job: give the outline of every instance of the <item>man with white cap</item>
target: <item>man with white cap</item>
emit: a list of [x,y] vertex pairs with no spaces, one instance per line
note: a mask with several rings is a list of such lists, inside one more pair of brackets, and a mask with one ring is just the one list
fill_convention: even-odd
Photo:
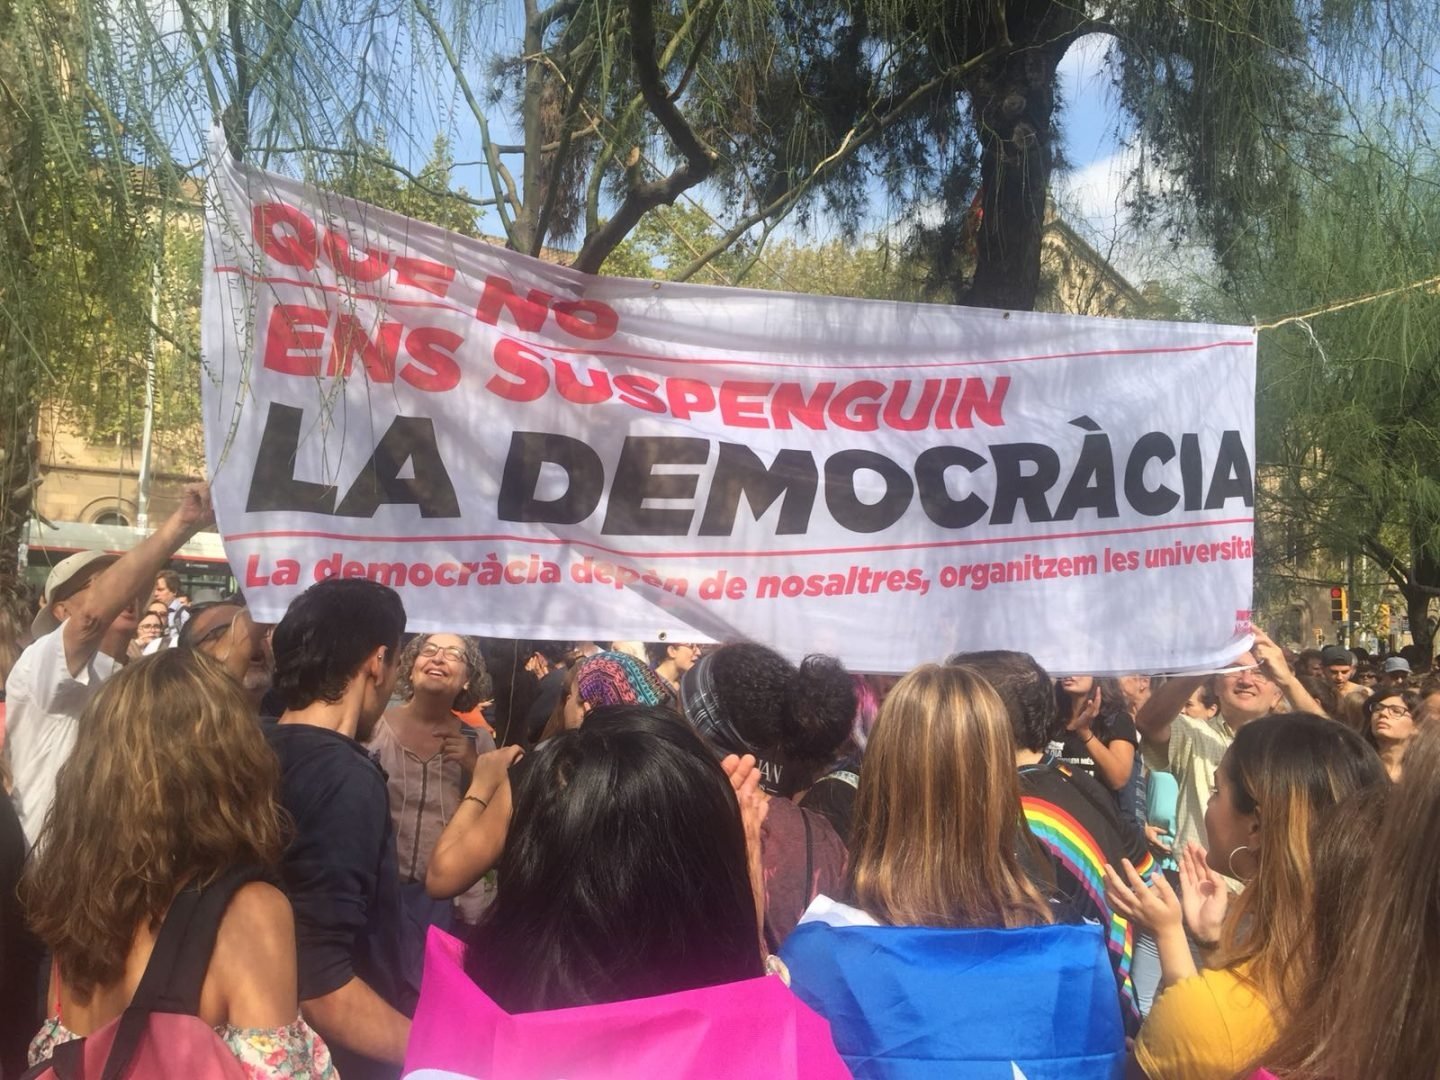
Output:
[[14,803],[29,845],[34,846],[54,797],[57,773],[73,749],[81,713],[102,684],[123,663],[138,621],[138,612],[149,597],[159,570],[195,533],[213,522],[208,485],[187,486],[180,507],[150,536],[121,557],[107,552],[82,552],[65,558],[52,569],[46,583],[42,609],[32,622],[33,642],[18,658],[6,683],[7,719],[6,749],[12,766]]

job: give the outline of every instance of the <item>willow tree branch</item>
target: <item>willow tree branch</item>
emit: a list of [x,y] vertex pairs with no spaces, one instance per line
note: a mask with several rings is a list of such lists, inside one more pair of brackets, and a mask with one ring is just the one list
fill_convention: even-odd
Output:
[[421,177],[391,159],[356,148],[332,147],[303,143],[298,145],[270,147],[270,152],[276,154],[310,153],[338,157],[348,157],[385,168],[403,177],[417,190],[436,197],[449,198],[477,207],[488,207],[496,205],[496,199],[478,199],[450,189],[442,189],[430,185]]
[[[202,76],[211,110],[212,118],[222,116],[224,109],[222,98],[209,65],[202,60],[208,53],[201,40],[197,31],[195,14],[188,0],[178,0],[178,5],[182,18],[181,23],[183,31],[196,57],[201,59],[198,65]],[[223,64],[220,71],[225,74]]]
[[514,224],[505,201],[499,169],[500,164],[499,155],[491,138],[487,117],[465,73],[451,41],[427,0],[414,0],[415,9],[434,33],[476,123],[480,134],[483,152],[496,201],[495,206],[508,242],[514,247]]
[[1370,534],[1360,537],[1360,544],[1402,590],[1407,590],[1433,596],[1440,596],[1440,587],[1427,586],[1419,582],[1412,567],[1407,567],[1397,554],[1374,535]]
[[541,113],[544,92],[542,56],[544,33],[536,0],[524,0],[525,24],[523,56],[524,74],[520,117],[524,148],[520,181],[522,194],[516,212],[516,228],[512,246],[524,253],[536,248],[536,223],[541,202],[542,164],[539,148],[541,144]]
[[252,78],[257,82],[264,77],[265,72],[279,53],[281,47],[288,39],[303,6],[304,0],[291,0],[289,6],[282,11],[282,16],[278,24],[272,28],[266,47],[255,66]]
[[227,7],[227,17],[230,45],[235,67],[235,80],[234,95],[223,115],[223,125],[229,151],[234,159],[241,160],[249,142],[249,100],[252,88],[250,77],[248,56],[243,37],[243,27],[239,0],[229,0]]
[[557,2],[546,8],[535,13],[533,21],[542,34],[556,22],[566,19],[577,13],[581,5],[575,0],[566,0],[566,2]]
[[638,167],[633,172],[629,190],[614,216],[596,231],[589,232],[573,265],[582,272],[595,273],[606,258],[647,212],[657,206],[672,204],[681,193],[702,182],[714,172],[717,156],[692,130],[666,89],[656,57],[654,12],[651,0],[629,0],[633,62],[644,103],[684,159],[663,179],[641,182]]
[[[587,234],[600,230],[599,209],[601,187],[606,171],[619,149],[615,135],[625,131],[636,113],[644,104],[643,94],[635,94],[617,120],[609,123],[613,136],[604,141],[592,167],[585,198]],[[702,1],[690,9],[662,53],[659,66],[662,71],[668,69],[680,47],[707,9],[706,4]],[[601,118],[597,115],[590,119],[598,126]]]
[[913,109],[958,80],[968,71],[989,59],[994,50],[989,50],[917,86],[888,111],[872,117],[863,127],[851,127],[835,150],[820,161],[804,179],[760,209],[740,219],[709,249],[683,269],[675,280],[686,281],[710,261],[727,250],[745,233],[759,223],[784,216],[816,185]]
[[[697,36],[691,51],[690,57],[671,96],[672,100],[678,99],[684,92],[690,80],[698,68],[704,50],[713,32],[718,24],[720,9],[719,3],[711,3],[709,21]],[[705,1],[701,0],[699,8],[705,7]]]
[[570,89],[570,97],[563,117],[559,144],[555,151],[543,202],[536,219],[530,254],[536,257],[540,256],[554,210],[559,198],[563,170],[570,153],[572,137],[572,127],[578,114],[582,95],[586,90],[598,67],[600,52],[599,48],[592,48],[583,69]]
[[[569,133],[571,140],[587,137],[596,133],[600,125],[600,117],[593,117],[584,125]],[[495,148],[500,154],[507,155],[524,154],[526,147],[522,144],[495,144]],[[539,148],[540,153],[545,154],[554,153],[563,145],[559,139],[543,144]]]

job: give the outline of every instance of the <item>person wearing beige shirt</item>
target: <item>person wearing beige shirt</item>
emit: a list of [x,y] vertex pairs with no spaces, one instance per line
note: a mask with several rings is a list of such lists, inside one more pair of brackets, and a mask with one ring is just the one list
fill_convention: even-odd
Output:
[[483,881],[456,898],[452,912],[449,901],[431,901],[423,891],[428,864],[438,839],[464,797],[479,754],[496,749],[489,733],[467,729],[457,715],[489,696],[492,682],[475,641],[458,635],[439,633],[416,636],[401,653],[397,689],[404,703],[388,710],[377,725],[368,747],[386,774],[403,896],[409,914],[451,930],[456,919],[470,924],[476,921],[492,895]]
[[[1155,690],[1137,714],[1135,723],[1142,736],[1142,753],[1149,768],[1173,773],[1179,789],[1174,850],[1183,852],[1190,842],[1205,846],[1204,814],[1214,783],[1215,771],[1238,730],[1250,721],[1287,707],[1325,715],[1290,668],[1281,649],[1262,631],[1256,628],[1253,648],[1236,659],[1232,671],[1212,676],[1199,675],[1174,677]],[[1187,701],[1208,677],[1220,706],[1217,716],[1196,719],[1182,712]],[[1230,888],[1238,890],[1239,882],[1229,878]]]

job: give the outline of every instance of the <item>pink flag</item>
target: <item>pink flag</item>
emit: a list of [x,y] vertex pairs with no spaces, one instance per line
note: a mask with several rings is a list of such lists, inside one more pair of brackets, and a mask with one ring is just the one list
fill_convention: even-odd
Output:
[[470,980],[463,968],[463,944],[433,927],[428,940],[422,990],[407,1051],[404,1074],[407,1080],[647,1080],[726,1077],[772,1080],[839,1080],[851,1076],[835,1049],[827,1022],[802,1003],[774,976],[643,999],[517,1015],[507,1014]]

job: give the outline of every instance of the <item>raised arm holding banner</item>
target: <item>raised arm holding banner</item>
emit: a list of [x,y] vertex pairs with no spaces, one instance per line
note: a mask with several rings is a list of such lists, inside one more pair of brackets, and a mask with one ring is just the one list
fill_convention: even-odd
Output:
[[897,671],[963,649],[1024,648],[1056,673],[1218,668],[1248,647],[1252,585],[1255,334],[1248,328],[1062,316],[818,297],[586,276],[239,164],[218,153],[208,200],[203,347],[207,455],[225,548],[257,618],[276,620],[301,589],[330,576],[369,576],[401,591],[413,630],[460,630],[516,638],[680,640],[754,638],[793,653],[832,652],[857,671]]

